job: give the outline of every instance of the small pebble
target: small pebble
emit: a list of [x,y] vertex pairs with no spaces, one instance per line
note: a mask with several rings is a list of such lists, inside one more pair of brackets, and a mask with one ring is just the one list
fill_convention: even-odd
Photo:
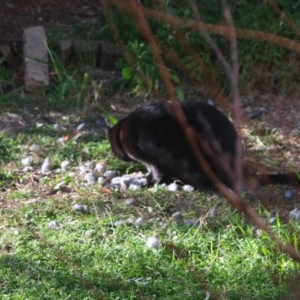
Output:
[[297,208],[296,208],[290,212],[289,215],[290,219],[299,220],[300,218],[300,210]]
[[53,220],[49,222],[48,227],[53,230],[58,230],[60,228],[60,224],[55,220]]
[[53,126],[53,128],[57,130],[66,131],[66,128],[63,126],[59,124],[55,123]]
[[76,129],[78,130],[76,131],[81,131],[85,126],[85,125],[84,121],[83,123],[79,124]]
[[112,178],[117,176],[118,175],[117,171],[113,170],[108,170],[104,172],[103,177],[105,177],[107,179],[112,179]]
[[74,204],[73,207],[74,210],[82,212],[86,212],[88,209],[87,205],[79,204]]
[[119,220],[119,221],[114,222],[114,226],[116,226],[117,227],[126,225],[126,221],[123,220]]
[[289,189],[285,191],[284,196],[286,198],[292,198],[293,194],[293,191],[290,189]]
[[87,173],[84,177],[85,182],[86,181],[88,185],[92,185],[96,183],[97,181],[97,179],[94,173],[92,172]]
[[35,144],[33,144],[29,147],[29,151],[34,152],[38,152],[40,148],[39,145],[38,145],[34,143]]
[[133,191],[138,189],[141,188],[140,184],[136,183],[138,182],[132,182],[134,183],[130,183],[128,189]]
[[178,190],[179,189],[179,185],[175,183],[172,183],[168,185],[167,188],[169,191],[174,192]]
[[160,241],[158,237],[155,234],[154,236],[148,237],[147,242],[146,240],[146,245],[148,248],[152,248],[157,249],[161,247]]
[[113,185],[120,186],[121,184],[121,178],[122,177],[118,176],[111,179],[111,184]]
[[33,161],[33,157],[31,156],[29,156],[21,160],[21,162],[23,166],[27,166],[31,165],[32,161]]
[[143,225],[145,221],[145,219],[142,215],[142,217],[139,217],[134,223],[134,225],[139,226]]
[[93,229],[89,229],[91,230],[87,230],[85,233],[85,236],[88,237],[94,236],[93,235],[97,232]]
[[44,161],[41,167],[41,173],[43,174],[48,173],[51,169],[51,161],[50,157],[47,157]]
[[153,207],[149,207],[151,206],[147,207],[148,211],[149,214],[153,214],[154,212],[154,211]]
[[174,221],[178,222],[179,221],[183,221],[183,216],[181,212],[176,212],[172,214],[171,217],[173,220]]
[[68,166],[70,165],[70,161],[68,160],[64,160],[61,164],[61,169],[64,173],[66,171]]
[[100,173],[105,169],[106,163],[104,162],[97,162],[95,165],[94,171]]
[[97,181],[99,183],[97,184],[102,184],[102,186],[105,182],[105,179],[103,177],[99,177]]
[[190,185],[184,185],[183,188],[183,190],[187,192],[191,192],[194,191],[194,187],[193,187]]
[[216,105],[215,104],[215,101],[209,98],[208,100],[207,98],[207,104],[208,104],[212,106]]
[[138,201],[136,199],[132,198],[128,198],[124,200],[124,204],[130,206],[130,205],[134,205],[137,204]]
[[25,166],[22,170],[22,172],[28,172],[33,170],[33,167],[29,166]]

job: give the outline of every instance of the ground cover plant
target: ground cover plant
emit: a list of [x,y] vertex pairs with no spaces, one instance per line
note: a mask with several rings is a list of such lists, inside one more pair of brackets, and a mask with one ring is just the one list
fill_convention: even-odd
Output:
[[[103,111],[120,117],[141,103],[168,99],[161,85],[161,76],[146,41],[140,33],[133,30],[132,25],[121,12],[115,9],[117,24],[124,27],[123,38],[128,41],[129,52],[139,59],[135,67],[142,70],[151,83],[148,87],[144,85],[143,77],[134,77],[136,69],[124,59],[119,62],[122,76],[115,80],[101,78],[79,61],[78,65],[66,66],[54,48],[50,48],[51,69],[55,74],[49,87],[40,95],[28,96],[20,92],[7,85],[11,74],[3,73],[0,103],[3,112],[12,112],[22,116],[18,123],[25,124],[23,128],[15,130],[1,127],[0,146],[0,293],[2,299],[299,299],[299,265],[286,254],[282,253],[268,235],[252,224],[240,213],[228,206],[219,193],[211,191],[193,191],[160,186],[119,189],[111,184],[107,171],[112,170],[121,175],[146,171],[141,165],[121,162],[112,156],[103,129]],[[273,118],[277,111],[268,110],[281,97],[251,93],[242,98],[247,122],[241,130],[251,160],[264,162],[271,171],[289,166],[298,169],[299,164],[294,158],[300,153],[296,147],[299,137],[297,118],[297,97],[280,111],[288,122],[279,128],[277,115]],[[243,195],[260,217],[267,222],[276,235],[299,251],[300,222],[288,215],[299,204],[299,191],[288,188],[273,188],[260,190],[254,197],[250,192]],[[232,2],[233,16],[240,27],[265,30],[294,38],[289,27],[278,23],[278,18],[266,3],[259,5],[252,1]],[[262,65],[267,69],[274,63],[278,69],[280,90],[285,92],[286,82],[298,83],[293,76],[286,78],[279,63],[286,51],[254,40],[250,45],[242,40],[239,53],[243,68],[240,76],[252,79],[248,71],[252,63]],[[201,88],[185,81],[176,69],[170,69],[173,83],[179,84],[178,95],[186,99],[207,101]],[[203,6],[203,19],[218,24],[221,20],[221,11],[215,2]],[[192,18],[191,9],[176,2],[165,1],[172,14],[187,18]],[[197,48],[203,49],[204,57],[213,60],[211,52],[204,41],[199,41],[197,33],[191,33],[190,41]],[[169,29],[156,22],[150,25],[157,29],[157,36],[168,41],[170,47],[174,41],[169,36]],[[281,3],[294,8],[288,11],[297,22],[297,3]],[[86,24],[73,28],[78,37],[90,27]],[[211,66],[216,77],[224,77],[218,71],[222,67]],[[225,41],[214,36],[222,49],[228,47]],[[107,35],[108,23],[100,34]],[[264,118],[256,117],[262,110]],[[227,81],[224,88],[230,89]],[[152,6],[147,0],[145,6]],[[249,54],[248,47],[254,52]],[[118,104],[120,109],[113,110]],[[253,88],[249,82],[249,91]],[[248,13],[255,9],[255,14]]]

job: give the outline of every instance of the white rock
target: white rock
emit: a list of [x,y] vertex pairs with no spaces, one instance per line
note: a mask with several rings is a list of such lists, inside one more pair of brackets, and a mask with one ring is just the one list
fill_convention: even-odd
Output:
[[83,123],[79,124],[76,129],[78,130],[76,131],[81,131],[85,126],[85,125],[84,121]]
[[178,190],[179,189],[179,185],[175,183],[172,183],[168,185],[167,188],[169,191],[174,192]]
[[105,162],[97,162],[95,165],[94,171],[95,171],[99,173],[100,173],[104,170],[106,165]]
[[104,172],[103,177],[104,177],[108,179],[112,179],[112,178],[117,176],[118,172],[117,174],[117,171],[113,170],[108,170]]
[[73,207],[73,209],[77,211],[84,212],[88,211],[88,209],[87,205],[79,204],[74,204]]
[[191,192],[194,191],[194,187],[190,185],[184,185],[183,188],[183,190],[187,192]]
[[64,160],[61,164],[61,169],[64,173],[66,171],[68,166],[70,165],[70,161],[68,160]]
[[43,174],[48,173],[51,169],[51,161],[50,157],[47,157],[44,161],[41,167],[41,173]]
[[53,220],[49,222],[48,227],[53,230],[58,230],[60,228],[60,224],[55,220]]
[[104,184],[105,183],[105,179],[103,177],[99,177],[97,181],[98,184]]
[[86,181],[88,185],[92,185],[96,183],[97,179],[94,173],[92,172],[87,173],[84,177],[85,182]]
[[146,219],[142,216],[140,217],[136,220],[134,224],[137,226],[140,226],[144,224],[145,220]]
[[290,212],[289,215],[290,219],[299,220],[300,218],[300,210],[297,208],[296,208]]
[[34,152],[38,152],[40,149],[39,145],[38,145],[34,143],[35,144],[33,144],[29,147],[29,151]]
[[23,166],[27,166],[31,165],[32,161],[33,161],[33,157],[31,156],[27,156],[27,157],[22,159],[21,162]]
[[152,248],[157,249],[161,247],[161,244],[159,239],[155,234],[154,236],[148,237],[147,242],[146,240],[146,245],[148,248]]
[[33,167],[29,166],[25,166],[22,170],[22,172],[29,172],[33,170]]

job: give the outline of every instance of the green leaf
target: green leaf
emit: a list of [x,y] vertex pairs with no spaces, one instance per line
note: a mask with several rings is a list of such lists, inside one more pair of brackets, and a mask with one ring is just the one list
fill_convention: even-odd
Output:
[[127,66],[128,67],[124,67],[122,70],[122,78],[127,80],[132,78],[133,74],[131,67]]

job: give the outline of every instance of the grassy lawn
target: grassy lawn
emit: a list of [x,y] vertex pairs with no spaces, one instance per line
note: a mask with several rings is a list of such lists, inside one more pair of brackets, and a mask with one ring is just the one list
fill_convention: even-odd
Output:
[[[121,162],[112,155],[103,130],[98,125],[97,112],[108,111],[113,122],[113,103],[126,113],[134,106],[149,101],[168,100],[158,68],[155,64],[150,48],[130,17],[113,8],[111,12],[135,64],[130,64],[122,57],[118,62],[119,71],[113,80],[98,76],[94,66],[86,66],[86,62],[78,60],[66,66],[53,45],[49,45],[51,84],[38,95],[27,95],[13,80],[14,73],[5,68],[5,59],[0,58],[0,117],[7,112],[18,113],[26,119],[28,126],[19,133],[0,135],[0,300],[69,299],[171,299],[226,299],[230,300],[247,299],[299,299],[299,265],[288,256],[281,253],[270,237],[253,226],[239,213],[230,208],[216,191],[170,191],[164,186],[135,189],[117,189],[112,186],[97,182],[97,177],[102,178],[106,170],[115,170],[121,175],[145,171],[144,166]],[[286,96],[290,86],[299,87],[298,57],[285,48],[261,41],[238,38],[241,89],[245,94],[256,89],[259,95],[261,86],[275,88],[275,93]],[[265,31],[295,40],[295,32],[286,24],[278,21],[278,17],[270,8],[267,1],[259,5],[254,1],[231,1],[236,27]],[[189,44],[196,49],[225,94],[230,94],[230,84],[221,65],[199,32],[181,32]],[[88,37],[92,40],[111,39],[112,35],[103,17],[100,23],[85,23],[72,27],[60,27],[61,32],[51,31],[52,40],[68,37],[79,39]],[[150,24],[153,31],[162,42],[176,52],[184,64],[202,80],[202,70],[182,48],[171,27],[154,21]],[[277,217],[269,224],[276,235],[299,250],[300,222]],[[169,68],[179,100],[208,99],[200,86],[195,86],[177,70]],[[267,130],[259,142],[268,146],[280,146],[280,156],[263,155],[267,165],[284,164],[288,150],[277,143],[273,132]],[[203,1],[203,21],[213,24],[225,22],[218,1]],[[187,2],[166,1],[170,13],[186,19],[194,16]],[[267,223],[272,214],[252,195],[244,195]],[[228,39],[214,34],[213,38],[230,61],[230,53]],[[299,25],[299,5],[287,0],[288,15]],[[258,138],[256,132],[265,129],[258,118],[254,120],[256,129],[248,134],[254,145]],[[297,200],[286,200],[290,209],[297,205]],[[83,122],[87,123],[78,136],[75,130]],[[49,167],[40,170],[47,157],[51,160]],[[86,175],[96,176],[95,183],[89,184]],[[51,115],[60,128],[45,120]],[[100,163],[103,170],[95,171],[95,166]],[[145,87],[145,78],[150,81]],[[291,151],[288,158],[295,154]]]
[[[87,185],[82,174],[78,171],[80,166],[101,160],[107,162],[106,168],[125,172],[128,165],[121,164],[110,155],[108,141],[99,138],[99,142],[71,140],[62,145],[57,142],[59,135],[46,136],[43,127],[18,136],[2,137],[0,146],[3,154],[1,158],[3,167],[0,175],[1,193],[1,224],[0,291],[1,299],[191,299],[220,299],[278,299],[291,293],[290,282],[298,267],[287,255],[281,254],[266,234],[260,234],[237,213],[223,203],[216,217],[211,217],[210,210],[221,201],[215,192],[170,192],[165,188],[130,190],[123,191],[104,188],[99,184]],[[272,227],[278,235],[297,247],[300,225],[296,223],[282,224],[278,218]],[[41,163],[46,156],[52,156],[52,171],[45,174],[40,174]],[[32,171],[22,172],[21,159],[29,155],[33,156]],[[55,171],[65,159],[73,159],[68,169],[60,172]],[[150,237],[159,239],[158,247],[151,247],[146,243]],[[33,142],[39,146],[39,151],[34,153],[28,151]],[[86,205],[82,211],[75,210],[75,204]],[[182,218],[171,217],[174,212],[182,212]],[[261,207],[261,215],[266,217],[266,211]],[[132,198],[136,201],[125,201]]]

